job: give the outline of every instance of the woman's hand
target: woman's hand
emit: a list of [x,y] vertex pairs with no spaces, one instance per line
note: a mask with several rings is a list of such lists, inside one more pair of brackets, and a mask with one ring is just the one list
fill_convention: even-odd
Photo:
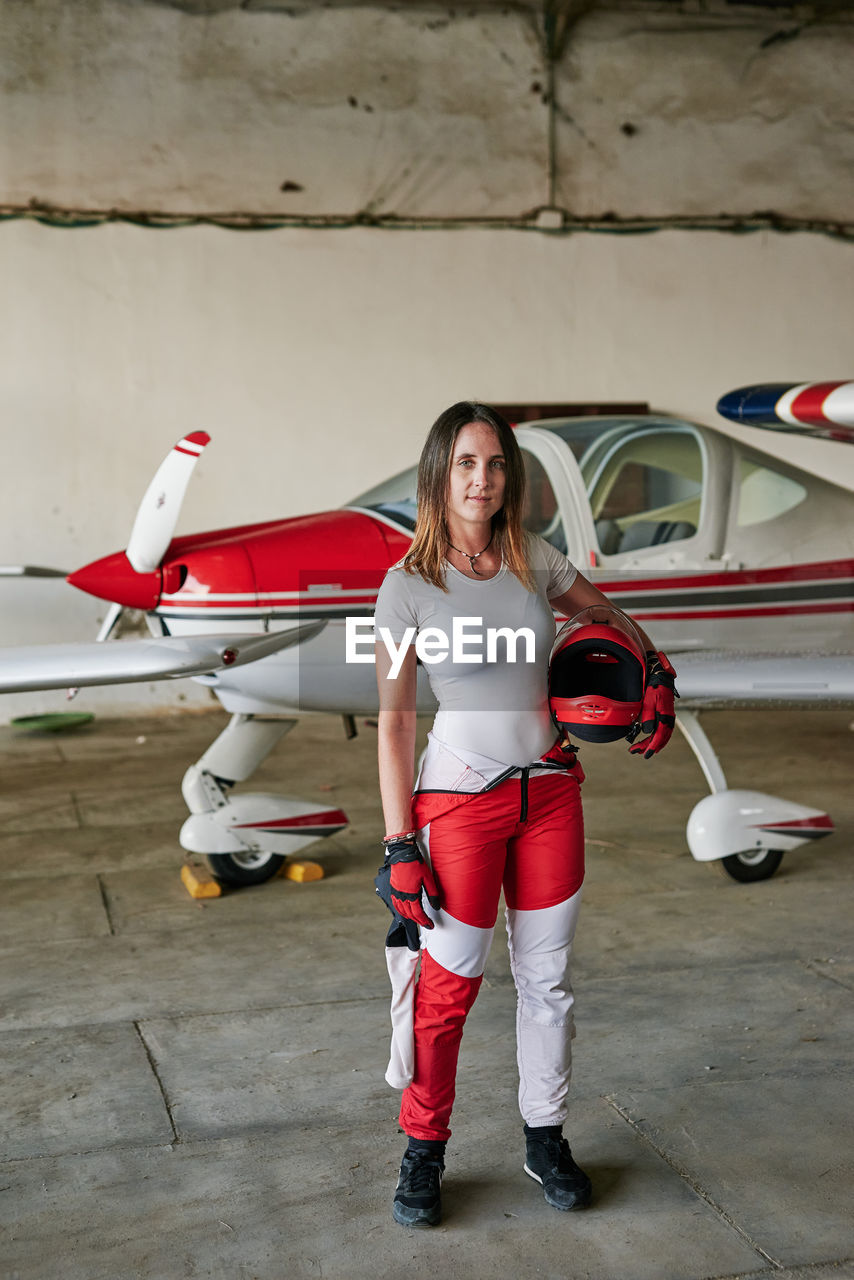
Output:
[[679,697],[675,689],[675,671],[664,653],[653,651],[646,653],[647,667],[647,678],[639,727],[648,736],[633,744],[628,750],[633,754],[643,754],[645,759],[649,759],[664,747],[671,737],[675,723],[675,697]]
[[424,859],[415,838],[395,841],[385,846],[385,863],[390,869],[390,894],[392,909],[401,917],[415,922],[425,928],[432,929],[435,925],[424,910],[422,903],[422,892],[426,893],[429,904],[436,911],[440,906],[440,896],[431,867]]

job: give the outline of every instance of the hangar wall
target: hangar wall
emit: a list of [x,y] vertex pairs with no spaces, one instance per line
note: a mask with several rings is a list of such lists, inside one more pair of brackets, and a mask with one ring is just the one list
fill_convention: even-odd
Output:
[[708,216],[772,211],[781,217],[850,221],[854,188],[854,98],[849,91],[854,15],[840,6],[811,21],[808,4],[788,11],[706,0],[701,4],[646,0],[580,5],[567,0],[457,6],[369,3],[341,7],[295,0],[186,0],[173,5],[142,0],[9,0],[0,7],[3,76],[0,133],[0,206],[36,202],[89,209],[354,217],[471,218],[520,217],[542,205],[560,205],[572,218]]
[[[795,19],[750,9],[678,15],[644,4],[599,8],[572,29],[559,57],[548,60],[537,6],[479,7],[458,17],[439,7],[215,7],[207,14],[130,0],[0,6],[0,270],[4,292],[3,432],[9,481],[0,518],[0,561],[77,565],[124,545],[137,503],[159,459],[181,433],[203,427],[214,437],[186,496],[180,532],[334,506],[415,458],[427,424],[446,403],[469,394],[499,401],[629,399],[711,422],[719,393],[751,380],[849,376],[854,250],[838,223],[853,205],[852,106],[844,71],[854,44],[854,28],[842,21],[817,23],[784,40]],[[2,581],[2,644],[91,638],[101,609],[62,583]],[[79,705],[110,708],[208,701],[206,692],[182,684],[82,692]],[[842,447],[786,440],[778,449],[816,471],[854,485],[854,458]],[[59,693],[4,699],[3,717],[63,704]],[[269,229],[235,231],[216,224],[233,216]],[[759,229],[741,236],[708,228],[741,221]],[[608,233],[621,219],[649,234]]]

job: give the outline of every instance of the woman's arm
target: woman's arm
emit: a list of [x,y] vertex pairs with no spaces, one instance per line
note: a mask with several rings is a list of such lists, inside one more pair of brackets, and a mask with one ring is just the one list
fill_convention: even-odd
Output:
[[376,664],[380,706],[378,724],[378,757],[380,789],[384,815],[386,836],[412,830],[411,798],[414,773],[414,754],[416,731],[416,655],[413,645],[408,648],[396,680],[390,677],[391,660],[386,645],[376,644]]
[[551,599],[549,604],[570,618],[583,610],[592,606],[604,606],[616,609],[631,621],[640,636],[646,652],[656,652],[656,646],[639,623],[624,611],[579,572],[576,577],[571,588],[561,596]]
[[[379,777],[386,836],[406,834],[413,830],[411,806],[416,728],[416,654],[413,646],[409,646],[396,679],[390,677],[391,660],[384,646],[376,645],[377,676],[380,700],[378,747]],[[422,906],[424,893],[434,910],[440,909],[440,896],[432,870],[415,840],[386,844],[384,866],[389,872],[389,898],[385,899],[395,915],[429,929],[435,927]],[[407,945],[413,950],[417,949],[417,941],[407,936]]]

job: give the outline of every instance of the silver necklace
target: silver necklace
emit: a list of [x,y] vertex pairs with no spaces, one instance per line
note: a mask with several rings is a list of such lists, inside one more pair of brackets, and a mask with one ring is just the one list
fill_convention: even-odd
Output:
[[476,567],[474,562],[488,550],[492,543],[494,534],[494,530],[488,542],[481,552],[476,553],[472,555],[457,548],[449,542],[448,547],[469,560],[472,572],[478,576],[483,576]]

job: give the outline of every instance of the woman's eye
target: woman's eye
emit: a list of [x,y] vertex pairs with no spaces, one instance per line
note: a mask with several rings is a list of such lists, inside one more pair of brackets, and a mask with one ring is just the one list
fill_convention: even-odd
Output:
[[492,459],[492,466],[497,469],[503,470],[505,466],[505,459]]

